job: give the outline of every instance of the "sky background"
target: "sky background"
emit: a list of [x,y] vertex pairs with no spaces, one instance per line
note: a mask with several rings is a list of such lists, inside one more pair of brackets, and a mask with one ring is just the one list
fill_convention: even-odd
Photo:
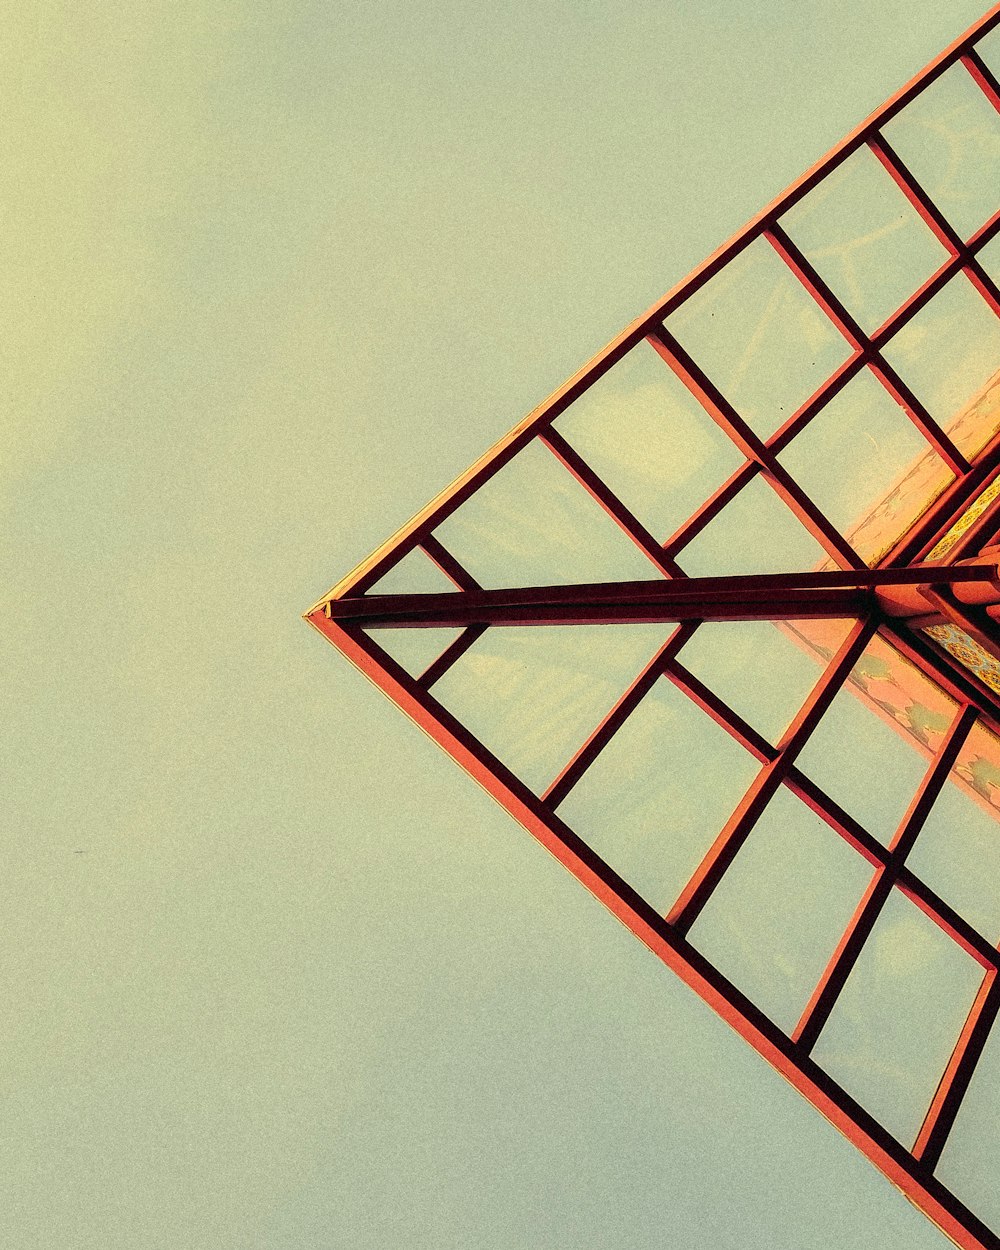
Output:
[[873,1168],[299,618],[307,607],[535,404],[981,14],[981,1],[787,2],[448,4],[192,3],[74,4],[35,0],[10,14],[3,58],[7,219],[0,239],[7,386],[0,556],[6,599],[4,791],[2,1126],[0,1130],[0,1241],[17,1250],[444,1250],[634,1250],[670,1246],[939,1250],[947,1243]]

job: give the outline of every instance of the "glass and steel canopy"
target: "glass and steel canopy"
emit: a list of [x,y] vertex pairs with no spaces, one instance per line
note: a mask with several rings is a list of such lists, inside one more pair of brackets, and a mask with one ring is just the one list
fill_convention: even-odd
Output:
[[308,618],[963,1247],[1000,1247],[1000,949],[1000,12],[997,8],[597,357],[307,614]]

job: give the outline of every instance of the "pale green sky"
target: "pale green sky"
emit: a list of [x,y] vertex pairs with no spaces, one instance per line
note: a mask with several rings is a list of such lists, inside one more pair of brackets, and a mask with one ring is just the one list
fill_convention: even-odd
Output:
[[638,4],[322,4],[314,0],[116,5],[32,0],[9,15],[3,58],[7,216],[1,242],[8,383],[0,556],[6,595],[5,837],[0,1242],[17,1250],[603,1250],[703,1246],[718,1250],[935,1250],[946,1243],[840,1136],[298,618],[311,602],[628,322],[978,16],[982,0],[846,0],[823,6],[771,0]]

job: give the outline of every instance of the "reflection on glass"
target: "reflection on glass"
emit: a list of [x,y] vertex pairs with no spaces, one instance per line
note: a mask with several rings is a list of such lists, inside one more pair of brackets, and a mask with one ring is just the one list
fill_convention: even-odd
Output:
[[870,371],[864,370],[835,395],[778,458],[861,556],[872,563],[882,556],[954,478],[946,465]]
[[[705,622],[678,655],[682,664],[769,741],[776,744],[822,673],[826,658],[805,644],[795,629],[797,622],[738,621],[734,622]],[[853,621],[830,621],[830,641],[835,648],[846,637]]]
[[969,1012],[985,970],[897,889],[892,892],[838,999],[813,1052],[813,1058],[904,1145],[912,1146]]
[[682,549],[677,561],[689,576],[715,576],[780,572],[798,572],[814,568],[826,558],[826,553],[809,532],[769,486],[758,476],[753,478],[715,518]]
[[739,466],[744,458],[650,346],[642,342],[593,385],[554,424],[558,430],[636,516],[662,542]]
[[908,866],[990,942],[1000,941],[1000,741],[984,727],[977,725],[970,735],[907,860]]
[[958,519],[935,545],[924,559],[929,562],[942,560],[957,544],[964,535],[1000,494],[1000,477],[978,494]]
[[456,586],[421,548],[416,547],[400,560],[371,587],[367,593],[377,595],[455,592]]
[[804,403],[850,354],[848,344],[770,245],[761,238],[752,243],[666,321],[668,328],[710,377],[753,430],[762,437],[768,437]]
[[996,400],[984,402],[984,393],[1000,367],[1000,319],[962,273],[951,280],[940,293],[889,341],[883,353],[934,419],[946,429],[960,449],[968,455],[978,450],[998,428],[1000,413]]
[[929,762],[954,718],[955,705],[944,693],[879,637],[874,638],[796,759],[796,766],[885,845],[889,843],[928,768]]
[[482,586],[490,588],[659,578],[659,570],[613,521],[546,447],[533,441],[436,529],[436,536]]
[[442,652],[462,634],[462,629],[436,628],[395,628],[366,631],[376,644],[384,650],[404,669],[412,676],[419,677]]
[[944,73],[885,127],[884,133],[910,171],[964,240],[969,237],[1000,208],[1000,115],[963,65],[959,63]]
[[673,630],[674,625],[615,625],[544,627],[495,627],[488,630],[448,671],[434,687],[434,696],[493,753],[535,791],[540,793],[578,749]]
[[923,631],[989,688],[1000,694],[1000,661],[957,625],[947,623],[925,627]]
[[948,253],[867,146],[850,157],[782,218],[782,224],[810,262],[866,331],[874,331],[948,259]]
[[725,731],[665,679],[661,678],[560,806],[559,815],[660,914],[666,914],[697,868],[760,767]]
[[690,932],[691,941],[716,967],[786,1032],[793,1030],[872,877],[873,868],[802,802],[783,787],[773,798]]
[[1000,1185],[996,1182],[1000,1171],[1000,1028],[994,1025],[962,1103],[936,1170],[936,1176],[989,1227],[1000,1235]]

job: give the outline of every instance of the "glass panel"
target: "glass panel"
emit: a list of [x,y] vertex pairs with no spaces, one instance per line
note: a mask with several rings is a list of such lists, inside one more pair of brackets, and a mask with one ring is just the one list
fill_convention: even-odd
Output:
[[752,243],[666,321],[668,328],[704,369],[752,429],[763,438],[769,436],[803,404],[850,354],[848,344],[770,245],[761,238]]
[[884,354],[935,420],[947,430],[960,449],[968,455],[974,454],[997,429],[1000,418],[996,396],[986,399],[987,386],[1000,366],[1000,320],[962,273],[950,281],[940,293],[888,342]]
[[665,915],[697,868],[758,771],[759,764],[722,729],[666,679],[660,679],[559,807],[559,814],[652,906]]
[[874,331],[948,259],[948,253],[867,146],[849,158],[782,219],[782,224],[813,266],[866,331]]
[[436,536],[483,587],[566,584],[655,578],[663,575],[545,447],[533,441],[436,529]]
[[[725,703],[772,743],[776,743],[815,685],[825,666],[828,656],[821,656],[794,629],[798,622],[739,621],[733,622],[709,622],[700,626],[679,657],[684,666],[723,699]],[[836,629],[840,635],[832,645],[839,646],[852,626],[852,621],[829,622],[832,642]]]
[[900,157],[963,239],[968,238],[1000,208],[1000,115],[962,64],[957,64],[924,90],[883,131]]
[[489,628],[434,686],[434,696],[531,788],[540,793],[568,761],[674,629],[672,625],[615,625],[501,627]]
[[982,1220],[996,1232],[1000,1234],[1000,1185],[996,1182],[1000,1171],[1000,1029],[995,1024],[973,1075],[936,1170],[937,1177]]
[[826,552],[760,476],[753,478],[715,518],[682,549],[678,562],[689,576],[728,575],[804,571],[815,567],[825,560]]
[[385,651],[412,676],[419,677],[463,631],[459,629],[441,628],[395,628],[365,631],[372,640]]
[[898,890],[892,891],[814,1049],[813,1058],[906,1146],[913,1144],[983,978],[985,970]]
[[874,564],[906,531],[953,478],[953,474],[871,372],[865,369],[831,400],[778,458],[862,557]]
[[885,845],[889,843],[929,765],[931,757],[954,718],[955,704],[881,638],[874,638],[796,759],[796,766]]
[[416,547],[395,564],[382,578],[369,589],[368,594],[406,594],[455,592],[457,587],[421,548]]
[[1000,694],[1000,661],[984,649],[975,639],[957,626],[949,623],[927,627],[923,631],[989,688]]
[[1000,941],[1000,741],[984,727],[977,726],[971,733],[908,858],[908,866],[990,942]]
[[678,527],[743,462],[743,456],[648,344],[643,342],[595,383],[553,424],[621,500],[660,541],[665,541]]
[[776,793],[690,932],[693,945],[786,1032],[792,1032],[873,875],[872,866],[790,791],[783,788]]

